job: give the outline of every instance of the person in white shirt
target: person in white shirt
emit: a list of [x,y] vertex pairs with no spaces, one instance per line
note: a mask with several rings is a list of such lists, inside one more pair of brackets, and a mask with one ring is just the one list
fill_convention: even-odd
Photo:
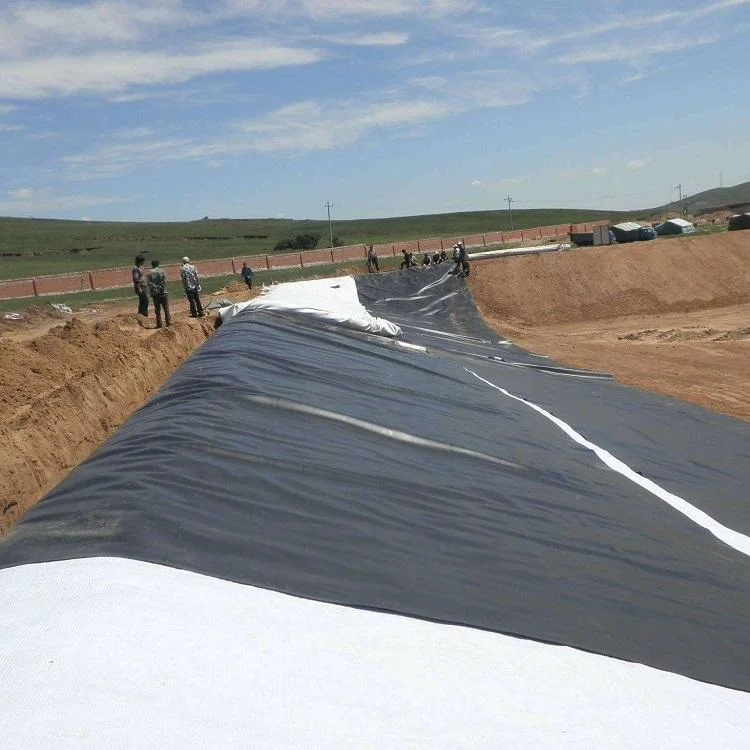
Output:
[[191,317],[203,317],[204,313],[199,294],[201,290],[198,271],[196,267],[190,263],[190,258],[186,256],[182,258],[182,265],[180,273],[184,291],[189,303]]

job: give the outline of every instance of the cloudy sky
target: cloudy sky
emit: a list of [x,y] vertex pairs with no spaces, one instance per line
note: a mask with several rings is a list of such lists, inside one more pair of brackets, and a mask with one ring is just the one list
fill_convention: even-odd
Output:
[[508,194],[516,207],[638,208],[676,200],[678,183],[687,194],[712,187],[750,180],[750,100],[748,96],[750,0],[218,0],[11,0],[0,5],[0,215],[121,220],[189,220],[204,216],[324,218],[328,200],[337,219],[507,208]]

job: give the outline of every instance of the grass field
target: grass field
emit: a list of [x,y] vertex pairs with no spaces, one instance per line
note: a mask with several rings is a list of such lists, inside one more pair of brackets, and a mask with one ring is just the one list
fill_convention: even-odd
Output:
[[[176,262],[185,254],[197,261],[214,258],[238,257],[270,253],[279,240],[301,233],[313,232],[321,235],[320,247],[328,247],[329,230],[327,221],[262,219],[210,219],[178,223],[115,223],[28,219],[0,218],[0,279],[10,279],[77,271],[130,266],[136,253],[142,252],[149,258],[157,258],[164,264]],[[332,231],[341,244],[382,243],[438,237],[458,236],[510,229],[508,211],[488,211],[334,222]],[[607,219],[618,221],[630,215],[613,212],[562,209],[558,210],[521,210],[513,212],[513,225],[515,229]]]

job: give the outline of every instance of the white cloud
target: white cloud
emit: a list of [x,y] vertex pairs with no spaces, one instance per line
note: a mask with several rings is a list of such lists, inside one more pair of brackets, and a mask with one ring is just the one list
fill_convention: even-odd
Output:
[[186,150],[194,145],[190,139],[165,139],[154,141],[143,141],[126,138],[124,143],[114,143],[86,153],[64,157],[61,161],[75,172],[78,178],[92,178],[116,174],[133,168],[189,158],[186,154]]
[[566,64],[597,63],[617,61],[622,62],[634,62],[659,55],[691,49],[695,47],[714,43],[719,40],[719,36],[705,36],[696,38],[684,37],[671,39],[657,38],[638,38],[633,40],[586,46],[558,57],[555,62]]
[[347,36],[328,38],[327,41],[337,44],[364,47],[368,46],[377,47],[391,47],[403,45],[409,41],[410,34],[405,32],[380,32],[378,33],[372,33],[356,36]]
[[219,134],[214,140],[200,141],[188,138],[152,140],[131,137],[122,133],[116,141],[85,153],[63,157],[61,161],[74,179],[92,179],[109,176],[137,168],[188,160],[198,160],[209,166],[219,164],[221,157],[249,152],[264,153],[298,153],[345,148],[377,131],[387,131],[405,134],[410,128],[451,115],[453,111],[447,102],[410,99],[394,99],[387,101],[350,101],[327,106],[312,102],[301,102],[283,107],[258,118],[236,123],[230,131]]
[[521,184],[527,181],[528,177],[523,176],[519,177],[510,177],[498,179],[499,180],[489,181],[475,180],[471,183],[473,187],[489,189],[500,187],[504,187]]
[[0,64],[0,97],[19,99],[30,99],[48,96],[121,91],[136,84],[149,85],[183,82],[202,75],[232,71],[250,71],[311,64],[319,61],[323,54],[317,50],[276,45],[260,40],[244,39],[225,42],[203,47],[192,53],[172,54],[165,52],[100,52],[89,55],[48,57]]
[[604,167],[595,167],[588,172],[589,175],[596,176],[602,176],[608,173],[608,168]]
[[4,124],[0,123],[0,132],[15,132],[24,130],[24,126],[16,124]]
[[134,139],[143,138],[154,135],[154,130],[149,127],[136,127],[123,129],[116,132],[114,136],[124,139]]
[[13,4],[0,14],[0,56],[11,56],[36,47],[50,48],[58,44],[73,46],[98,42],[133,42],[153,32],[155,27],[165,27],[172,28],[190,23],[195,14],[189,14],[183,9],[181,0],[102,0],[71,4],[31,1]]
[[466,109],[516,106],[528,102],[539,89],[538,85],[527,77],[512,70],[479,70],[453,76],[434,76],[411,79],[413,85],[426,89],[451,103],[456,113]]
[[421,16],[442,17],[466,13],[480,4],[475,0],[228,0],[227,6],[233,13],[266,13],[274,15],[281,13],[301,14],[315,20],[346,18],[384,18],[396,16]]
[[[553,33],[516,27],[481,26],[475,23],[470,23],[456,30],[457,34],[477,45],[484,47],[513,50],[524,55],[529,55],[550,47],[558,47],[583,38],[588,41],[595,37],[640,29],[652,29],[667,24],[689,28],[681,35],[686,38],[680,47],[675,42],[660,48],[656,45],[650,55],[676,51],[715,41],[713,37],[700,40],[691,40],[689,26],[719,13],[750,5],[750,0],[719,0],[692,9],[686,8],[656,12],[649,14],[632,12],[625,15],[619,15],[598,23],[586,23],[583,30],[580,26],[567,30],[562,27]],[[609,42],[600,46],[590,60],[586,48],[560,57],[558,61],[567,63],[578,62],[600,62],[608,60],[628,60],[643,58],[642,54],[626,55],[621,44]],[[611,47],[618,48],[609,58],[603,51]]]
[[35,194],[31,188],[21,188],[17,189],[11,189],[7,191],[8,196],[11,200],[16,201],[28,201],[33,199]]
[[244,123],[242,129],[250,138],[252,150],[263,152],[299,152],[340,148],[349,146],[371,132],[380,129],[397,129],[443,118],[451,112],[449,106],[444,102],[410,100],[373,103],[362,106],[351,102],[342,106],[324,107],[314,102],[303,102],[282,108],[265,117]]
[[636,170],[644,168],[651,162],[650,158],[646,159],[636,159],[629,161],[626,165],[626,169],[631,170]]
[[431,77],[412,80],[411,87],[399,91],[371,92],[365,97],[326,103],[307,101],[292,103],[255,118],[228,124],[215,138],[200,141],[193,138],[148,139],[148,130],[138,129],[117,134],[107,146],[60,159],[76,179],[92,179],[142,167],[184,160],[199,160],[205,165],[220,163],[220,157],[250,152],[291,154],[345,148],[378,132],[389,132],[401,137],[415,135],[415,127],[482,108],[514,106],[529,100],[537,89],[535,84],[509,71],[480,71],[454,77]]
[[127,202],[128,199],[98,195],[55,195],[47,191],[39,191],[29,188],[21,188],[7,191],[9,201],[0,202],[0,214],[5,213],[16,214],[20,212],[33,215],[48,212],[61,212],[79,208]]

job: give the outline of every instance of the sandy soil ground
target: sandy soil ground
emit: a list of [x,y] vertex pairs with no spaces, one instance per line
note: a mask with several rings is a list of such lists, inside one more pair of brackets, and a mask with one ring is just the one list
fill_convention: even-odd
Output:
[[[610,372],[621,382],[685,400],[750,422],[750,231],[726,234],[474,261],[469,281],[476,303],[490,325],[524,348],[548,355],[563,364]],[[61,318],[46,308],[38,308],[20,322],[0,321],[0,534],[97,447],[162,385],[183,360],[212,333],[210,321],[189,319],[184,298],[172,301],[175,323],[171,329],[153,330],[154,322],[134,315],[135,302],[86,308]],[[249,297],[244,285],[234,282],[213,296],[235,301]],[[340,273],[364,271],[353,267]]]
[[582,248],[571,251],[473,262],[471,288],[478,306],[491,326],[524,348],[547,355],[564,364],[612,373],[620,382],[681,399],[750,422],[750,231],[704,237],[691,237],[600,248]]

